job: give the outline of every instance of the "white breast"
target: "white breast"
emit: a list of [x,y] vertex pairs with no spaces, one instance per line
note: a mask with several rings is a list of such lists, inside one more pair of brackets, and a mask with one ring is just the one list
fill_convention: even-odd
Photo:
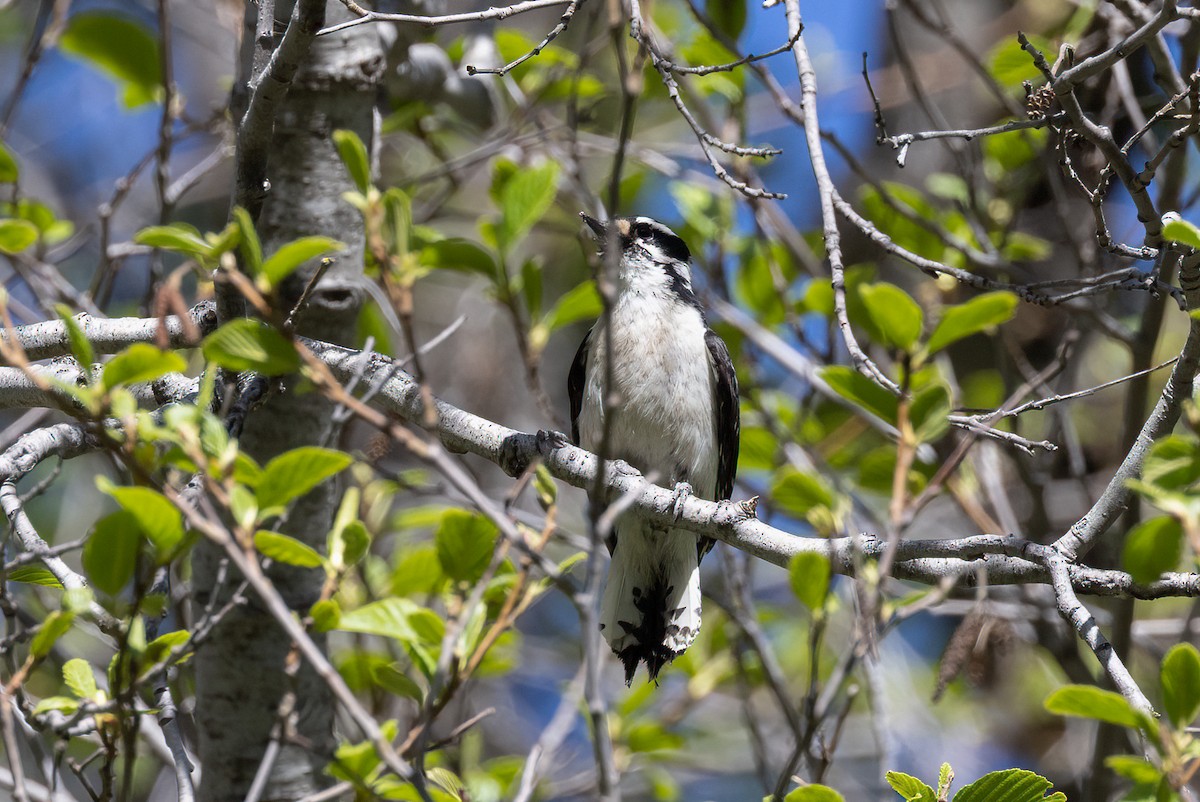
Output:
[[[700,313],[667,293],[629,288],[623,293],[611,313],[612,376],[621,401],[614,418],[608,456],[625,460],[644,473],[655,473],[660,484],[670,484],[687,479],[699,496],[713,499],[716,488],[717,455],[714,402],[715,378],[705,340],[706,327]],[[583,402],[578,422],[582,447],[598,450],[603,432],[603,387],[606,337],[601,325],[591,335]]]

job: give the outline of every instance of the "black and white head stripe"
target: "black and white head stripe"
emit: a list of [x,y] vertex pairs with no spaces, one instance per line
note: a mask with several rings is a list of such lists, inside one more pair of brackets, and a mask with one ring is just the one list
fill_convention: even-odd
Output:
[[687,263],[691,260],[690,252],[683,240],[664,224],[648,217],[641,216],[633,218],[622,218],[619,222],[628,225],[626,237],[630,240],[637,243],[653,254],[657,252],[667,259]]

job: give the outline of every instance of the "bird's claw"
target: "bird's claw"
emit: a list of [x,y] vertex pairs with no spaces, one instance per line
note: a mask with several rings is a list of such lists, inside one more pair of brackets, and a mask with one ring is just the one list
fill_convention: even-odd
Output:
[[685,481],[680,481],[675,486],[672,495],[672,502],[670,508],[675,520],[678,521],[682,518],[684,505],[689,497],[694,496],[694,491],[691,485]]
[[634,476],[642,476],[641,472],[636,468],[626,461],[622,459],[610,459],[608,462],[608,468],[614,475],[627,477]]
[[567,445],[571,445],[571,440],[565,433],[554,430],[549,430],[539,429],[536,434],[536,439],[539,452],[544,456],[548,456],[550,452]]

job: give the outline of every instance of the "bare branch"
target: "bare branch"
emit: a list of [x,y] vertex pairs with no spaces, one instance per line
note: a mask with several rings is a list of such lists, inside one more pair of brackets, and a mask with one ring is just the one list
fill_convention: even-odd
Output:
[[319,31],[317,36],[323,36],[355,26],[372,22],[388,22],[419,25],[428,28],[463,23],[505,19],[512,16],[544,8],[566,5],[574,0],[527,0],[508,6],[490,8],[484,11],[433,16],[375,12],[364,9],[352,0],[340,0],[351,12],[360,16],[356,19],[334,25]]

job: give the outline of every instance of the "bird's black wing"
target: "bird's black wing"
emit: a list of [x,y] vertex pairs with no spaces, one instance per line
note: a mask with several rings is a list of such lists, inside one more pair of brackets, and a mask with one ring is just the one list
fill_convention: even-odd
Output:
[[570,417],[572,441],[576,446],[580,445],[580,438],[578,424],[578,418],[581,412],[586,382],[586,366],[592,333],[590,329],[579,347],[569,372],[567,384],[570,407]]
[[[715,378],[714,397],[714,411],[716,427],[718,454],[716,500],[728,499],[732,496],[737,467],[740,439],[740,420],[739,393],[736,373],[727,347],[723,340],[712,329],[706,331],[705,340]],[[713,540],[703,537],[699,543],[699,554],[701,558],[712,548]]]

